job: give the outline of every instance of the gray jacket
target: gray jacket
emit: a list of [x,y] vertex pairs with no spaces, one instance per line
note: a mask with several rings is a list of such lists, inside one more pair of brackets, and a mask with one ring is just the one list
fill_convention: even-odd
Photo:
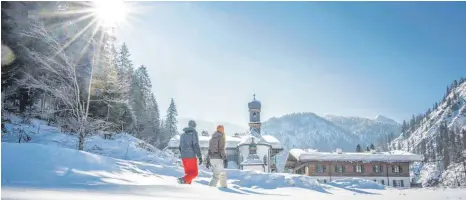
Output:
[[223,134],[217,131],[212,136],[212,137],[209,142],[209,159],[219,159],[226,160],[225,146],[225,142],[222,138]]
[[199,143],[198,135],[197,131],[193,128],[192,127],[188,127],[183,129],[184,133],[180,135],[180,143],[179,148],[181,156],[181,158],[194,158],[197,156],[198,158],[202,158]]

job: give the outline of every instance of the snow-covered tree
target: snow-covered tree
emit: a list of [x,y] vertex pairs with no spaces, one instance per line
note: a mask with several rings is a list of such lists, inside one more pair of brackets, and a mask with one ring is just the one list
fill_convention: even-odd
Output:
[[32,48],[24,47],[25,55],[34,63],[35,69],[35,73],[27,73],[17,82],[23,87],[29,89],[35,89],[46,93],[57,100],[57,109],[53,112],[60,112],[65,117],[61,119],[78,137],[78,150],[84,150],[85,137],[95,132],[95,129],[109,126],[104,121],[88,117],[88,99],[82,98],[80,81],[78,76],[79,60],[73,55],[66,51],[53,33],[49,32],[43,23],[34,20],[30,20],[30,29],[20,33],[26,37],[37,39],[37,43],[40,43],[40,48]]
[[132,79],[131,92],[131,101],[132,109],[136,117],[134,121],[134,129],[136,135],[140,137],[148,137],[148,134],[143,133],[144,127],[149,121],[148,108],[151,95],[151,89],[152,85],[145,66],[141,66],[135,71]]
[[160,145],[160,140],[162,133],[160,117],[160,114],[157,102],[153,93],[151,93],[150,96],[148,108],[149,116],[149,122],[148,127],[150,131],[151,129],[152,135],[152,140],[154,140],[154,145],[156,146]]
[[117,60],[117,68],[118,76],[127,84],[122,88],[123,92],[130,94],[131,86],[134,70],[133,64],[130,58],[130,54],[131,55],[127,46],[125,43],[123,43],[118,53]]
[[159,147],[161,149],[165,147],[170,139],[177,134],[177,124],[178,122],[176,118],[177,118],[178,114],[175,103],[174,99],[172,98],[168,109],[166,117],[164,121],[164,129],[163,134],[161,138],[161,143]]

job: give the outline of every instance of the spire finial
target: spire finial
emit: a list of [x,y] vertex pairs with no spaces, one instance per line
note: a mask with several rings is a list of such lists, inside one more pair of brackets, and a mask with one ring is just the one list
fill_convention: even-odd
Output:
[[255,96],[256,96],[255,92],[253,95],[253,99],[256,100]]

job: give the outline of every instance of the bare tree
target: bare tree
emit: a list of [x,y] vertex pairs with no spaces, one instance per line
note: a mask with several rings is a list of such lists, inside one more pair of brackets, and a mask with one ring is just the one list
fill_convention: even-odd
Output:
[[[30,72],[25,72],[25,75],[18,81],[22,86],[26,88],[39,90],[56,99],[58,103],[57,109],[53,111],[62,113],[68,126],[78,137],[78,149],[83,151],[85,138],[97,128],[108,125],[100,120],[88,119],[89,90],[87,99],[82,97],[82,93],[81,88],[83,88],[79,81],[78,68],[84,66],[79,66],[79,59],[66,52],[57,38],[52,33],[48,31],[44,24],[39,21],[30,20],[30,29],[19,33],[24,37],[36,40],[38,44],[34,48],[23,46],[26,55],[34,64],[35,69]],[[93,66],[91,64],[91,75]]]

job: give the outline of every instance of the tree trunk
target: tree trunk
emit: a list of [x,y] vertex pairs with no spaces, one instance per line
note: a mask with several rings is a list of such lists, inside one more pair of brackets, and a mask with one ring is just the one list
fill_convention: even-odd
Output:
[[78,150],[84,150],[85,135],[84,130],[81,129],[78,137]]

